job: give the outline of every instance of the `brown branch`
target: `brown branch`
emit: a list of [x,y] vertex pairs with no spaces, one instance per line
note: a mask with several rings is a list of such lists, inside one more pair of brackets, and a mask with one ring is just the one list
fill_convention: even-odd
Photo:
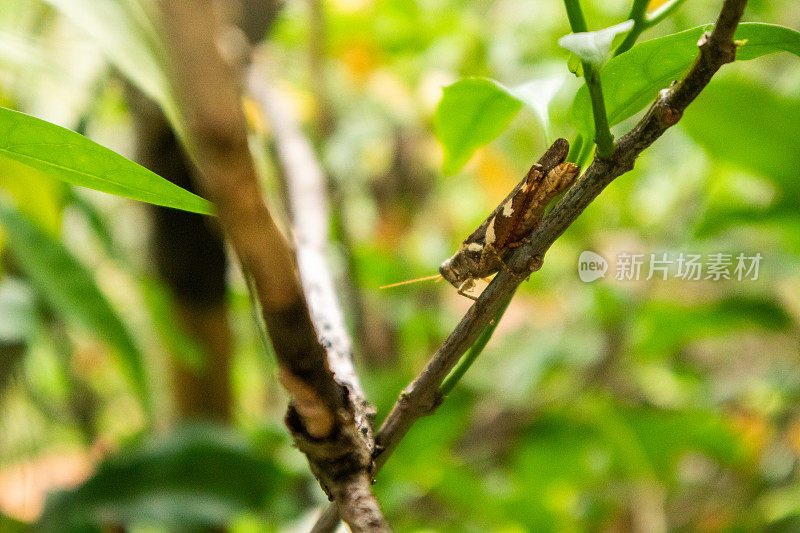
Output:
[[[620,138],[614,151],[607,159],[595,158],[582,177],[565,195],[531,234],[528,243],[514,251],[507,262],[510,270],[501,270],[433,356],[419,376],[403,391],[376,436],[377,454],[375,461],[375,473],[379,470],[413,424],[420,418],[433,413],[442,400],[439,390],[441,383],[463,354],[494,317],[501,303],[516,291],[521,279],[532,273],[531,266],[535,264],[593,200],[616,178],[631,170],[638,155],[680,119],[684,110],[704,88],[721,66],[734,60],[736,47],[732,37],[748,0],[724,0],[719,17],[712,32],[704,34],[698,43],[699,55],[684,78],[667,89],[662,90],[644,117],[629,133]],[[320,519],[328,524],[336,522],[331,517],[332,512],[326,511]],[[317,532],[331,530],[314,527]]]
[[369,531],[389,531],[370,490],[368,473],[371,467],[370,450],[359,435],[355,411],[346,389],[333,380],[325,347],[319,342],[297,274],[291,249],[272,218],[264,200],[247,141],[245,120],[241,106],[241,89],[234,64],[248,52],[234,48],[245,40],[235,37],[233,27],[217,12],[214,0],[161,0],[160,5],[178,98],[187,126],[189,148],[201,174],[200,185],[215,203],[223,231],[230,240],[243,267],[252,277],[266,327],[278,361],[280,379],[292,398],[286,421],[299,449],[307,456],[312,471],[354,531],[366,531],[361,524],[369,524]]
[[374,445],[370,423],[375,409],[367,402],[354,367],[352,341],[346,327],[343,314],[336,294],[334,281],[327,257],[327,241],[329,213],[326,197],[325,176],[308,139],[302,132],[298,119],[292,112],[292,103],[268,81],[263,57],[256,57],[248,75],[248,91],[270,125],[277,151],[279,167],[287,188],[299,272],[303,288],[321,343],[326,347],[329,365],[337,382],[346,387],[356,410],[356,421],[367,446],[372,449]]
[[612,180],[632,169],[637,156],[677,121],[686,107],[702,90],[721,66],[734,60],[735,52],[732,36],[747,0],[725,0],[718,22],[710,36],[706,34],[699,42],[700,53],[691,69],[682,81],[661,92],[644,118],[627,134],[620,139],[615,150],[609,158],[604,160],[596,158],[576,185],[572,187],[530,236],[530,242],[514,252],[508,262],[510,268],[517,272],[501,271],[474,304],[418,377],[403,392],[381,428],[377,437],[380,454],[375,462],[378,467],[385,462],[384,456],[394,448],[416,419],[431,412],[439,402],[438,389],[441,382],[464,352],[493,317],[503,298],[514,292],[519,284],[519,279],[532,273],[529,268],[533,258],[543,255],[555,241]]

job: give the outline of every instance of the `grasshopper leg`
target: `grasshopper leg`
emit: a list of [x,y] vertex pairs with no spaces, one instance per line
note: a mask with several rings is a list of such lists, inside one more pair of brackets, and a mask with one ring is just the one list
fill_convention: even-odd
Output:
[[474,301],[477,301],[477,297],[474,296],[466,292],[474,287],[474,282],[472,278],[468,278],[461,284],[457,290],[457,293]]
[[[512,269],[507,265],[503,259],[501,254],[493,247],[486,246],[486,252],[493,254],[502,267],[504,269],[518,282],[520,283],[526,280],[526,277],[520,276]],[[521,243],[516,244],[518,247]]]

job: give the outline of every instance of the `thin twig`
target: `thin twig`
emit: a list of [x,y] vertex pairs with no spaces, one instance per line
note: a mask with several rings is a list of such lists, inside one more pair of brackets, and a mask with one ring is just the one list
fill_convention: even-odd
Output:
[[187,127],[187,144],[200,172],[200,185],[215,203],[223,232],[230,240],[244,270],[252,276],[265,324],[278,361],[280,381],[290,394],[291,402],[286,421],[297,446],[307,457],[312,471],[353,531],[390,531],[369,488],[371,455],[356,423],[357,415],[347,389],[336,382],[329,366],[327,351],[318,339],[297,273],[291,248],[273,220],[265,202],[247,140],[237,65],[247,54],[246,40],[237,38],[234,29],[215,8],[214,0],[161,0],[160,5],[177,95]]
[[511,301],[510,297],[504,305],[500,307],[497,314],[494,318],[481,333],[475,343],[471,346],[466,354],[459,359],[458,363],[442,382],[440,389],[442,395],[447,396],[453,389],[475,361],[480,355],[492,336],[499,322]]
[[[531,273],[532,259],[543,255],[585,209],[614,179],[631,170],[638,156],[670,127],[677,123],[685,109],[705,87],[722,65],[734,61],[736,47],[733,41],[734,32],[741,18],[747,0],[725,0],[713,31],[704,35],[698,43],[699,53],[694,63],[684,78],[667,89],[662,90],[642,120],[627,134],[620,138],[614,151],[607,159],[595,158],[582,177],[564,196],[529,237],[530,241],[513,252],[507,262],[509,269],[501,270],[433,356],[420,374],[401,394],[376,436],[378,451],[375,464],[376,473],[411,427],[420,417],[432,414],[442,399],[440,389],[442,382],[469,346],[475,341],[505,300],[513,294],[522,279]],[[321,518],[332,524],[330,512],[326,511]],[[319,533],[333,530],[314,528]]]
[[514,252],[507,262],[512,271],[503,270],[499,272],[430,361],[421,374],[403,392],[378,433],[379,454],[375,466],[383,465],[385,458],[417,418],[431,412],[438,404],[441,382],[462,354],[464,345],[469,346],[490,320],[505,298],[516,290],[520,279],[531,273],[529,267],[534,257],[543,255],[605,187],[619,176],[631,170],[638,155],[678,121],[683,111],[703,89],[721,66],[735,59],[734,31],[740,19],[747,0],[725,0],[718,20],[713,31],[702,38],[699,43],[700,54],[683,80],[662,91],[644,118],[627,134],[621,138],[612,156],[607,159],[596,158],[579,181],[571,188],[530,236],[530,241]]
[[299,272],[303,288],[320,341],[326,347],[329,365],[337,382],[346,387],[357,412],[356,421],[368,447],[372,450],[373,444],[370,422],[375,410],[367,402],[353,364],[353,346],[336,293],[334,280],[327,256],[327,243],[329,212],[326,200],[325,177],[308,138],[303,134],[298,119],[292,112],[291,102],[268,79],[263,57],[256,56],[248,74],[248,91],[270,125],[277,151],[279,166],[287,189]]

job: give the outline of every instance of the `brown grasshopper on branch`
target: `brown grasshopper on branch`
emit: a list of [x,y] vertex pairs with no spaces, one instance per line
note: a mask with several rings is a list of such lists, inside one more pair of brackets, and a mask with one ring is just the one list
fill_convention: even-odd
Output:
[[[453,256],[442,263],[439,269],[441,276],[458,289],[458,293],[474,300],[478,298],[467,293],[474,285],[474,280],[488,277],[506,266],[504,260],[513,249],[523,244],[528,235],[540,222],[547,206],[553,199],[572,185],[579,173],[579,167],[565,160],[570,149],[567,139],[559,138],[531,168],[526,176],[463,243]],[[541,257],[534,266],[534,271],[541,266]]]

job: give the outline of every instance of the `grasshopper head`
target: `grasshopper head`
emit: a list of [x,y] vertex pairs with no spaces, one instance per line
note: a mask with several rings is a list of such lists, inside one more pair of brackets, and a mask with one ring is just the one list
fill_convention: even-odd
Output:
[[457,289],[466,278],[459,272],[454,264],[454,260],[456,256],[446,259],[440,266],[439,271],[442,277]]
[[460,288],[463,283],[470,279],[484,276],[479,271],[481,252],[484,246],[477,244],[472,244],[468,246],[463,245],[453,256],[443,262],[440,266],[439,271],[443,278],[456,288]]

